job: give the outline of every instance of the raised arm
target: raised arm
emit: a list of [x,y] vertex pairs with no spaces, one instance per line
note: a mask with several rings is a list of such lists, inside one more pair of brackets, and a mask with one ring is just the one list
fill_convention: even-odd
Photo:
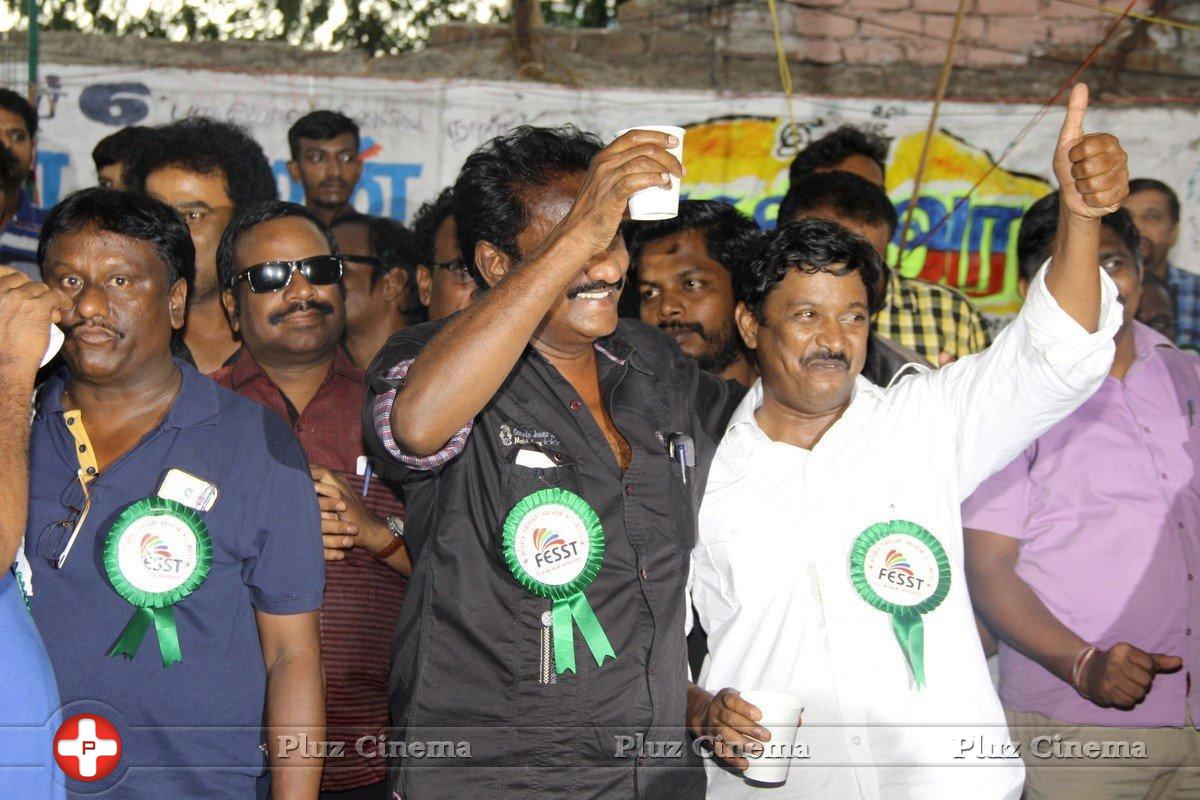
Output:
[[565,218],[551,231],[545,241],[478,300],[447,323],[427,345],[410,368],[392,406],[390,419],[393,436],[399,448],[418,457],[434,454],[485,407],[510,372],[548,311],[591,260],[612,246],[631,194],[647,187],[669,185],[669,175],[681,176],[682,166],[667,150],[675,138],[659,132],[634,130],[617,139],[594,158],[579,195]]
[[1060,187],[1060,213],[1057,243],[1045,281],[1047,289],[1061,308],[1089,333],[1097,331],[1100,319],[1099,234],[1101,217],[1117,210],[1128,191],[1127,155],[1112,134],[1084,134],[1083,125],[1088,105],[1088,89],[1084,83],[1074,85],[1070,95],[1067,113],[1054,155],[1053,168]]
[[33,281],[20,272],[7,267],[0,267],[0,463],[6,477],[0,483],[0,577],[11,566],[25,530],[27,520],[29,417],[35,379],[41,358],[48,345],[50,324],[61,319],[61,310],[66,307],[65,298],[42,283]]

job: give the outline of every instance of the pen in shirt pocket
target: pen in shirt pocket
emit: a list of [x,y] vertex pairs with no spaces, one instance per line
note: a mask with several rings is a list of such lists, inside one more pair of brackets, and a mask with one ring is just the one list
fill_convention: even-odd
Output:
[[356,468],[356,472],[363,477],[363,482],[362,497],[367,497],[369,490],[373,472],[370,460],[367,456],[363,455],[358,457]]
[[1195,417],[1195,399],[1189,398],[1187,401],[1187,410],[1189,423],[1189,427],[1194,427]]

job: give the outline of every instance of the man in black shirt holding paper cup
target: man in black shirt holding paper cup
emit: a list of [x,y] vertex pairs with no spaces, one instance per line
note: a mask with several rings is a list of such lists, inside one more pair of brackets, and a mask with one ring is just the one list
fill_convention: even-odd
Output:
[[[486,143],[467,158],[456,185],[458,239],[467,264],[489,290],[457,316],[395,334],[375,361],[364,417],[374,447],[402,477],[408,503],[407,540],[416,565],[399,627],[392,693],[398,772],[394,790],[402,798],[700,798],[705,792],[702,772],[682,769],[689,748],[683,724],[687,682],[684,634],[688,556],[696,538],[695,511],[718,433],[740,395],[739,389],[702,372],[662,332],[616,316],[629,259],[619,229],[631,194],[677,181],[683,167],[668,150],[683,145],[678,136],[653,130],[628,130],[607,147],[575,129],[522,127]],[[429,758],[435,743],[447,743],[452,757]]]

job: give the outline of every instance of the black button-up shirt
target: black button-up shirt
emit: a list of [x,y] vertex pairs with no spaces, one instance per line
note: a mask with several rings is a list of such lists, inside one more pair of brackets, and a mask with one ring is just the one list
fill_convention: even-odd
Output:
[[[373,364],[364,419],[371,445],[403,481],[407,500],[406,535],[415,566],[398,629],[391,691],[398,765],[396,791],[406,800],[431,798],[698,798],[704,796],[704,770],[698,769],[684,727],[687,674],[684,632],[689,558],[696,536],[696,514],[709,464],[727,419],[743,393],[741,388],[702,372],[663,333],[624,319],[613,334],[596,342],[600,388],[614,423],[633,449],[630,465],[623,473],[602,431],[569,382],[530,347],[489,404],[437,457],[416,460],[403,456],[392,440],[387,421],[395,389],[440,322],[404,330],[393,336]],[[585,593],[617,655],[598,667],[578,630],[574,633],[576,672],[554,675],[547,630],[551,601],[528,592],[510,574],[501,551],[502,525],[512,507],[532,492],[558,486],[579,495],[600,515],[605,539],[604,565]],[[695,441],[696,465],[684,475],[666,447],[671,434],[687,434]],[[520,450],[534,450],[542,467],[516,464]]]

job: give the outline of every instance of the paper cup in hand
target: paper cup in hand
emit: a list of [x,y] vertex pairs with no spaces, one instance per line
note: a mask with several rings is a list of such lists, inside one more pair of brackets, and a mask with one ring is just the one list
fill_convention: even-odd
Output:
[[745,779],[762,783],[782,784],[786,781],[803,706],[799,699],[791,695],[779,692],[754,690],[742,693],[740,698],[759,708],[763,715],[757,724],[771,732],[770,741],[762,743],[763,748],[759,756],[743,753],[750,765],[743,773]]
[[[629,204],[630,215],[633,220],[657,220],[673,218],[678,214],[678,208],[680,192],[680,179],[671,174],[671,189],[656,186],[647,188],[630,195]],[[679,144],[667,150],[683,164],[683,146],[685,131],[682,127],[645,125],[628,128],[618,132],[618,137],[632,130],[647,130],[661,132],[675,136]]]

